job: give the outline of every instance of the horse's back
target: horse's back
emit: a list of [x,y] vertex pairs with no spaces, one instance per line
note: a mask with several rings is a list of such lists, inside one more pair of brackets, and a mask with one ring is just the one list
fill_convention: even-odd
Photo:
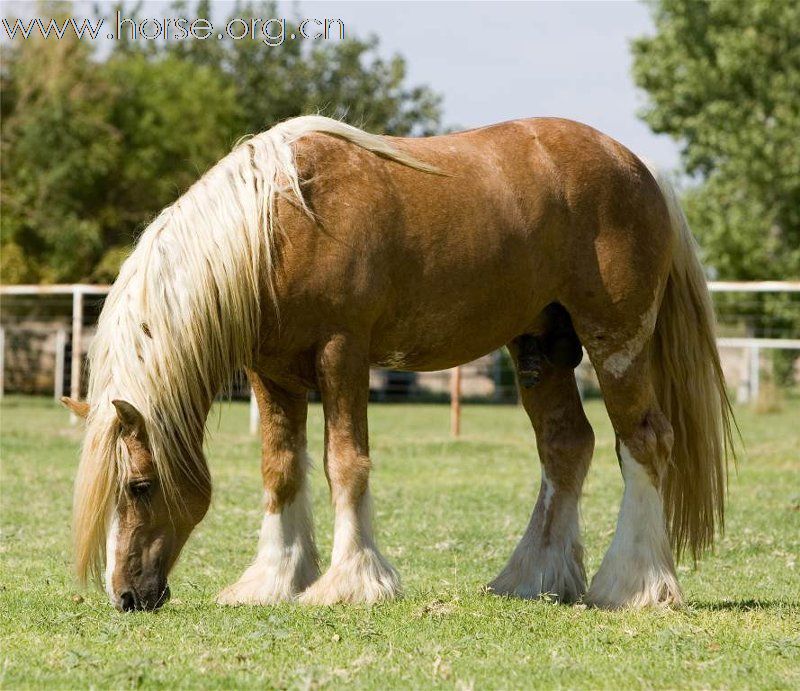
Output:
[[[645,225],[653,221],[651,210],[663,216],[666,210],[657,185],[643,162],[616,140],[586,125],[570,120],[554,118],[536,118],[511,121],[470,130],[425,138],[389,138],[394,146],[438,168],[442,175],[421,172],[373,154],[344,141],[322,134],[310,135],[297,144],[302,177],[310,181],[309,190],[327,210],[329,218],[351,214],[381,221],[381,211],[402,209],[402,220],[410,234],[426,233],[438,240],[475,233],[477,241],[491,241],[490,232],[525,232],[534,240],[543,239],[548,232],[562,240],[564,225],[571,235],[584,230],[595,233],[600,225]],[[357,226],[358,218],[340,219]]]

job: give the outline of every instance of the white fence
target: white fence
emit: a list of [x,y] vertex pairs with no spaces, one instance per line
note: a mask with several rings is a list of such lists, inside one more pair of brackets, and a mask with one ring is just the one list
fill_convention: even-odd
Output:
[[[85,353],[84,334],[88,325],[84,309],[86,295],[104,299],[110,289],[109,285],[94,285],[75,284],[71,285],[26,285],[0,286],[0,296],[3,300],[0,324],[0,397],[4,396],[6,385],[6,332],[24,324],[26,319],[40,317],[46,330],[48,321],[55,334],[54,354],[52,367],[53,375],[53,395],[57,399],[63,395],[68,345],[70,350],[69,365],[69,396],[80,399]],[[25,309],[45,297],[68,298],[71,311],[71,318],[68,324],[47,309],[36,315],[37,310]]]
[[[794,351],[795,361],[800,355],[800,334],[796,330],[800,320],[800,281],[771,281],[749,282],[717,281],[708,284],[713,295],[739,296],[732,310],[716,301],[717,316],[722,331],[734,327],[750,332],[743,335],[719,335],[717,341],[724,360],[725,351],[731,349],[741,351],[743,365],[737,388],[737,401],[741,403],[759,400],[762,365],[762,355],[764,351]],[[784,309],[786,318],[770,316],[762,300],[753,297],[764,295],[782,295],[786,297]]]
[[[71,397],[80,398],[85,382],[84,357],[94,331],[94,326],[109,285],[32,285],[0,286],[0,397],[6,390],[40,392],[48,381],[56,400],[68,389]],[[709,282],[715,300],[720,326],[718,341],[726,375],[740,402],[758,399],[764,368],[772,353],[784,351],[791,362],[800,358],[800,334],[795,332],[800,320],[800,281],[725,282]],[[371,386],[382,399],[426,397],[453,401],[452,430],[457,435],[460,421],[459,406],[461,398],[499,401],[515,399],[515,390],[506,359],[499,352],[453,371],[408,376],[379,369],[372,373]],[[583,390],[591,390],[593,377],[592,369],[584,363],[578,373]],[[255,428],[257,415],[253,407],[250,424]],[[30,345],[34,340],[41,345],[37,348]]]

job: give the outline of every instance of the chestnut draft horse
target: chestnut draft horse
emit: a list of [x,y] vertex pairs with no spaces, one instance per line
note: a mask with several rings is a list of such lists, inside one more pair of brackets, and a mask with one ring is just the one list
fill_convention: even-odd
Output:
[[[522,399],[535,431],[542,468],[541,489],[528,527],[506,566],[488,587],[492,592],[534,599],[542,594],[612,608],[681,603],[672,553],[688,548],[696,555],[710,545],[722,518],[731,417],[713,334],[712,307],[690,232],[672,190],[627,149],[590,127],[560,119],[520,120],[444,136],[408,139],[376,136],[331,119],[309,116],[288,120],[238,146],[147,227],[107,298],[90,354],[91,376],[87,403],[65,402],[89,418],[75,488],[74,533],[78,574],[103,578],[111,601],[121,610],[156,609],[168,599],[167,576],[188,536],[210,506],[211,484],[202,446],[206,416],[216,396],[240,367],[248,370],[260,408],[266,505],[256,560],[218,599],[225,604],[376,602],[400,595],[398,574],[378,550],[371,525],[367,425],[368,377],[371,364],[412,371],[448,369],[506,345],[517,363]],[[583,345],[597,372],[611,422],[625,487],[615,537],[587,592],[577,506],[595,443],[578,395],[573,370]],[[320,576],[307,491],[306,419],[308,390],[320,390],[325,414],[325,468],[336,512],[331,567]]]

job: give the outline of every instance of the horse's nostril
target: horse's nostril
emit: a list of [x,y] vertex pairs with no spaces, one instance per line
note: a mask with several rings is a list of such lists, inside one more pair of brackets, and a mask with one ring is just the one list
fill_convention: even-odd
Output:
[[130,591],[124,591],[120,596],[121,607],[123,611],[133,611],[136,607],[136,602],[134,594]]

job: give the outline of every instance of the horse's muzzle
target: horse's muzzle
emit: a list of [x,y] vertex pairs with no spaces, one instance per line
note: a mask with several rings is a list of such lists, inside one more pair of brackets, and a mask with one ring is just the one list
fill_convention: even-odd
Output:
[[168,584],[164,583],[164,585],[145,594],[140,595],[132,588],[123,592],[118,598],[117,607],[120,611],[128,612],[133,611],[153,611],[158,609],[164,605],[169,599],[171,594]]

